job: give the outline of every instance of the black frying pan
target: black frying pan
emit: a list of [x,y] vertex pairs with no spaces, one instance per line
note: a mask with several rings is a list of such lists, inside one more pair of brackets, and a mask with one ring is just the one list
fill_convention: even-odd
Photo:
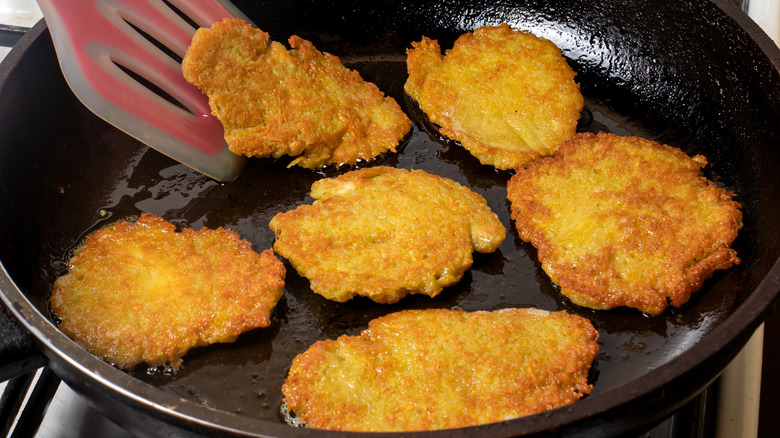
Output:
[[[550,310],[566,310],[591,319],[601,334],[602,352],[593,366],[593,393],[573,405],[515,420],[471,428],[418,434],[427,436],[614,435],[643,431],[667,416],[711,383],[741,348],[772,306],[780,289],[780,178],[780,51],[740,10],[731,1],[548,1],[356,2],[293,1],[279,2],[236,1],[237,6],[278,41],[296,33],[338,57],[397,100],[415,122],[399,153],[383,156],[375,164],[422,169],[454,179],[483,194],[510,232],[497,253],[477,256],[471,272],[435,299],[411,296],[390,307],[358,298],[339,305],[309,292],[308,283],[288,267],[286,291],[275,312],[272,326],[243,334],[237,342],[191,350],[176,376],[139,368],[125,373],[94,357],[55,329],[47,303],[52,281],[62,273],[68,253],[87,234],[118,219],[152,211],[181,226],[231,227],[261,251],[274,243],[267,222],[276,213],[309,201],[309,184],[338,170],[318,173],[286,166],[287,160],[253,159],[237,182],[221,185],[147,148],[96,118],[75,99],[61,77],[47,30],[42,22],[26,35],[0,69],[0,258],[7,275],[0,275],[2,299],[32,335],[54,372],[115,422],[139,435],[333,436],[327,432],[292,428],[282,423],[279,412],[280,388],[292,358],[317,340],[360,332],[370,319],[401,309],[434,307],[476,310],[532,306]],[[552,40],[561,48],[575,70],[586,100],[579,130],[644,136],[708,158],[707,176],[736,194],[744,207],[745,225],[734,245],[743,263],[713,276],[686,306],[653,319],[625,309],[598,313],[568,303],[542,271],[533,248],[519,240],[510,220],[505,185],[511,174],[482,166],[459,146],[439,136],[415,103],[403,94],[405,49],[424,35],[439,39],[444,47],[476,26],[506,22]]]

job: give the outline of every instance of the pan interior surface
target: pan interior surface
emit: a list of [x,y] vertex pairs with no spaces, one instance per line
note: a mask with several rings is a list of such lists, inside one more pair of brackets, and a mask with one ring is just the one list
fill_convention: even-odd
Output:
[[[743,29],[716,5],[705,1],[652,2],[635,5],[624,2],[452,2],[346,2],[338,6],[303,1],[267,2],[235,1],[237,6],[280,42],[295,34],[311,40],[318,49],[332,53],[398,102],[414,123],[398,153],[387,154],[368,164],[420,169],[452,179],[483,195],[508,231],[507,238],[495,254],[476,254],[473,267],[460,282],[435,298],[411,296],[393,305],[382,305],[360,298],[337,304],[312,293],[307,282],[288,263],[285,294],[274,312],[272,326],[243,334],[235,343],[214,345],[189,351],[179,372],[139,367],[128,374],[173,396],[243,417],[280,423],[281,386],[293,358],[318,340],[359,333],[371,319],[402,309],[437,308],[492,310],[510,307],[535,307],[551,311],[564,310],[589,318],[600,333],[601,352],[592,371],[593,392],[579,404],[609,393],[663,367],[704,341],[744,303],[773,267],[780,253],[780,206],[776,202],[779,181],[772,173],[780,167],[780,78],[777,70]],[[690,155],[702,154],[710,161],[704,175],[735,194],[743,206],[744,226],[733,246],[743,262],[729,270],[716,272],[685,306],[651,318],[631,310],[593,311],[570,304],[542,270],[533,247],[519,239],[510,218],[505,185],[512,173],[483,166],[456,143],[443,138],[402,88],[406,78],[405,50],[424,35],[438,40],[447,49],[459,35],[482,25],[506,22],[549,39],[559,46],[575,71],[586,101],[577,131],[636,135],[680,148]],[[36,57],[22,60],[17,68],[38,72],[42,86],[19,81],[24,90],[7,91],[15,84],[7,81],[3,90],[0,136],[5,142],[0,149],[0,260],[18,287],[40,313],[49,317],[48,298],[53,280],[64,272],[67,258],[89,233],[112,222],[152,211],[180,227],[229,227],[251,242],[257,252],[272,247],[274,239],[267,222],[276,214],[313,201],[308,195],[312,182],[347,169],[327,169],[321,172],[286,167],[289,160],[252,159],[238,180],[222,185],[144,146],[91,115],[70,92],[59,73],[47,33],[33,45]]]

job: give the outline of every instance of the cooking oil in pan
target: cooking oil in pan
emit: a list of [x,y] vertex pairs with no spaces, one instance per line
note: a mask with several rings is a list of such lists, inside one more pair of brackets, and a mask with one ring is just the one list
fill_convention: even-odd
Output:
[[[593,366],[594,395],[620,386],[669,361],[702,336],[723,317],[724,295],[700,291],[684,309],[671,310],[663,318],[649,318],[630,310],[599,312],[574,306],[564,298],[542,270],[533,247],[519,239],[510,218],[505,185],[512,173],[482,165],[458,144],[440,136],[415,103],[403,94],[405,66],[400,59],[382,59],[373,64],[369,59],[354,61],[365,79],[375,82],[398,101],[415,124],[396,153],[387,153],[367,165],[383,165],[420,169],[458,181],[485,197],[508,231],[506,239],[493,254],[475,254],[474,264],[461,281],[434,298],[410,296],[393,305],[380,305],[359,297],[344,303],[331,302],[311,292],[308,281],[287,264],[286,292],[274,311],[272,326],[242,334],[235,343],[213,345],[192,350],[184,358],[183,366],[175,373],[141,366],[129,373],[135,377],[198,404],[280,423],[281,387],[292,359],[316,341],[361,332],[370,320],[398,310],[413,308],[461,308],[467,310],[492,310],[509,307],[536,307],[551,311],[564,310],[590,318],[601,334],[602,353]],[[225,227],[235,230],[258,251],[273,247],[274,237],[267,224],[275,214],[313,201],[308,192],[313,181],[345,171],[341,167],[318,172],[286,166],[289,160],[251,159],[244,173],[235,182],[220,184],[140,145],[134,145],[113,169],[103,169],[98,165],[84,164],[96,175],[87,175],[80,186],[68,187],[68,196],[78,197],[91,192],[88,203],[93,215],[82,220],[80,232],[61,238],[77,246],[86,234],[118,219],[132,218],[143,212],[154,212],[181,227]],[[622,115],[605,101],[587,98],[579,131],[605,131],[666,141],[685,150],[691,139],[674,132],[651,130],[640,120]],[[65,251],[59,251],[50,258],[50,270],[62,273]],[[106,181],[104,193],[94,194],[94,181]],[[121,142],[127,142],[119,132],[110,134]]]

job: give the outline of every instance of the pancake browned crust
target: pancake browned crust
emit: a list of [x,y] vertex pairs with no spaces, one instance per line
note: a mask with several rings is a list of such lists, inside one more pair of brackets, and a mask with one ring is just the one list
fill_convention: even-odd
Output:
[[283,292],[285,268],[270,249],[259,254],[253,251],[249,242],[242,239],[234,232],[225,228],[175,231],[175,227],[158,216],[144,212],[135,223],[121,220],[90,235],[69,261],[67,273],[55,281],[51,298],[51,310],[60,321],[59,328],[90,351],[121,368],[129,369],[140,363],[156,366],[168,365],[175,369],[182,363],[181,357],[191,348],[219,342],[233,342],[241,332],[270,325],[270,314]]
[[574,79],[575,75],[554,43],[529,33],[512,29],[507,23],[499,26],[486,26],[459,37],[452,48],[443,57],[438,42],[424,37],[407,51],[407,66],[409,77],[405,85],[406,93],[416,100],[432,122],[440,126],[440,133],[459,142],[482,163],[501,169],[508,169],[554,153],[560,144],[574,135],[584,100]]
[[297,420],[312,428],[363,431],[406,431],[454,428],[500,421],[524,416],[573,403],[592,390],[587,381],[589,368],[599,352],[598,333],[587,319],[562,312],[550,313],[534,309],[507,309],[490,312],[468,312],[457,310],[430,309],[400,311],[372,321],[359,336],[342,336],[335,340],[320,341],[295,358],[282,389],[286,409],[292,412]]
[[289,260],[301,276],[309,279],[313,291],[331,300],[344,302],[357,295],[365,296],[379,303],[394,303],[408,294],[424,294],[433,297],[440,293],[444,287],[456,283],[472,265],[472,251],[487,253],[495,251],[505,238],[505,228],[481,196],[451,180],[419,170],[409,170],[386,167],[375,167],[352,171],[334,178],[321,179],[312,185],[311,195],[316,201],[311,205],[302,205],[294,210],[277,214],[268,224],[276,235],[274,250]]
[[521,238],[536,247],[543,269],[574,303],[596,309],[609,309],[621,306],[633,307],[651,315],[661,314],[670,302],[676,307],[682,306],[714,271],[728,268],[739,262],[736,252],[730,246],[742,225],[741,205],[732,199],[733,195],[705,178],[700,169],[706,165],[706,159],[699,155],[691,158],[678,149],[636,137],[624,137],[604,133],[600,134],[579,134],[560,148],[554,156],[518,168],[507,185],[512,215]]
[[310,42],[293,35],[289,40],[290,51],[279,42],[269,42],[269,35],[238,19],[228,19],[197,31],[182,63],[184,78],[207,93],[213,114],[223,123],[227,143],[232,152],[248,156],[280,158],[283,154],[296,157],[291,164],[307,168],[320,168],[327,164],[355,164],[359,160],[369,160],[382,152],[393,151],[411,127],[411,122],[392,97],[385,97],[375,84],[364,81],[358,73],[344,67],[336,56],[320,52]]

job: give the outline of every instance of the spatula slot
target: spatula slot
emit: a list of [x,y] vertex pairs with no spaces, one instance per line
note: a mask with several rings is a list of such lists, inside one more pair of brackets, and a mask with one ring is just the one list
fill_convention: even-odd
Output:
[[178,55],[175,51],[166,46],[166,45],[142,29],[126,19],[123,18],[126,24],[127,24],[135,31],[145,39],[168,56],[178,64],[181,64],[182,60],[182,57]]
[[181,18],[188,24],[194,28],[192,29],[197,29],[201,26],[191,17],[170,2],[166,0],[162,0],[163,3]]
[[139,84],[147,89],[154,94],[177,107],[194,115],[186,106],[154,83],[131,69],[131,67],[120,64],[117,60],[112,59],[112,62],[124,73]]

